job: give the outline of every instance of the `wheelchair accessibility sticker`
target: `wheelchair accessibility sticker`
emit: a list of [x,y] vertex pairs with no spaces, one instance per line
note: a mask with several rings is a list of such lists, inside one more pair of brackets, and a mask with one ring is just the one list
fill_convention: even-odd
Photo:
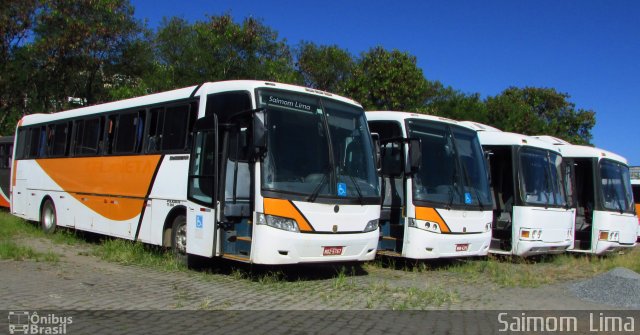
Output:
[[347,188],[346,183],[338,183],[337,186],[337,195],[341,197],[346,197],[347,195]]
[[466,192],[465,193],[465,204],[471,204],[472,202],[472,197],[470,193]]

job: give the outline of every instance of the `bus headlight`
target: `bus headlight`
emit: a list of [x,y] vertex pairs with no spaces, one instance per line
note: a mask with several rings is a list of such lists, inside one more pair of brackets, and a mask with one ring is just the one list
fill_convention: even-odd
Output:
[[441,231],[438,223],[429,221],[427,221],[423,224],[417,222],[417,220],[413,218],[409,218],[409,225],[410,227],[414,227],[431,232],[437,233],[441,233]]
[[541,240],[541,235],[542,231],[541,229],[537,229],[521,228],[520,233],[520,239],[522,240],[535,241]]
[[266,215],[258,212],[257,216],[257,220],[256,224],[260,225],[263,224],[275,228],[287,231],[294,232],[300,232],[296,221],[292,219],[278,216],[270,215]]
[[609,232],[607,231],[599,231],[599,240],[609,240]]
[[378,224],[378,219],[375,219],[368,222],[363,232],[370,232],[378,229],[379,223]]

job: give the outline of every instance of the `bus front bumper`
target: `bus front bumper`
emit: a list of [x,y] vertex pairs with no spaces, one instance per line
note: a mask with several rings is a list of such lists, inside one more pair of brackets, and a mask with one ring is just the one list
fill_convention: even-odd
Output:
[[[251,262],[258,264],[289,264],[304,263],[365,261],[374,260],[379,236],[379,229],[365,233],[294,233],[262,225],[255,225],[254,238],[251,253]],[[335,250],[342,250],[338,255]]]
[[417,259],[451,258],[456,257],[486,256],[488,252],[491,240],[491,232],[467,234],[441,234],[429,232],[418,228],[410,228],[409,235],[404,244],[403,256],[408,258]]

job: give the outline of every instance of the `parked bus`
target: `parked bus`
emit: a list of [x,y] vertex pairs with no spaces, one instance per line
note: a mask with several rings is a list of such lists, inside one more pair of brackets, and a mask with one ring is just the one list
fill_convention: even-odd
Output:
[[366,112],[371,131],[378,134],[381,145],[383,199],[380,224],[382,237],[378,245],[378,253],[415,259],[487,255],[491,240],[492,202],[488,179],[488,174],[482,150],[475,130],[449,119],[403,112]]
[[0,207],[9,208],[10,206],[10,177],[12,161],[13,149],[13,136],[2,136],[0,139]]
[[53,231],[57,225],[169,247],[188,261],[192,255],[223,258],[261,264],[281,264],[311,262],[366,261],[374,258],[379,234],[378,227],[380,194],[372,141],[362,107],[354,101],[325,92],[290,85],[256,81],[228,81],[212,83],[58,113],[25,116],[18,125],[12,183],[12,213],[29,220],[39,220],[44,231]]
[[566,201],[562,157],[557,148],[546,142],[524,135],[506,132],[478,123],[465,121],[464,123],[476,129],[483,148],[488,158],[494,203],[494,211],[490,252],[498,254],[510,254],[524,257],[537,254],[564,252],[573,242],[573,222],[574,210],[569,207]]
[[631,179],[631,184],[635,206],[636,215],[638,216],[638,225],[637,242],[640,242],[640,178],[638,179]]
[[576,209],[574,242],[569,251],[591,253],[599,255],[606,253],[635,246],[638,232],[638,221],[633,201],[633,196],[630,181],[629,169],[626,159],[614,153],[597,148],[572,144],[563,140],[549,136],[538,136],[536,137],[554,145],[559,149],[568,168],[569,182],[567,189],[572,206]]

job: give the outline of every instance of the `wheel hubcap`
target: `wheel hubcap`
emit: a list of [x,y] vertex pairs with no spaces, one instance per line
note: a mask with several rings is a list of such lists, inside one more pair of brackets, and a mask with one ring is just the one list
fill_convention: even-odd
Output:
[[46,206],[44,210],[43,217],[43,222],[45,229],[49,229],[55,226],[55,214],[53,210],[50,206]]
[[176,233],[176,249],[179,253],[184,254],[186,253],[186,239],[187,241],[186,234],[186,225],[180,225]]

